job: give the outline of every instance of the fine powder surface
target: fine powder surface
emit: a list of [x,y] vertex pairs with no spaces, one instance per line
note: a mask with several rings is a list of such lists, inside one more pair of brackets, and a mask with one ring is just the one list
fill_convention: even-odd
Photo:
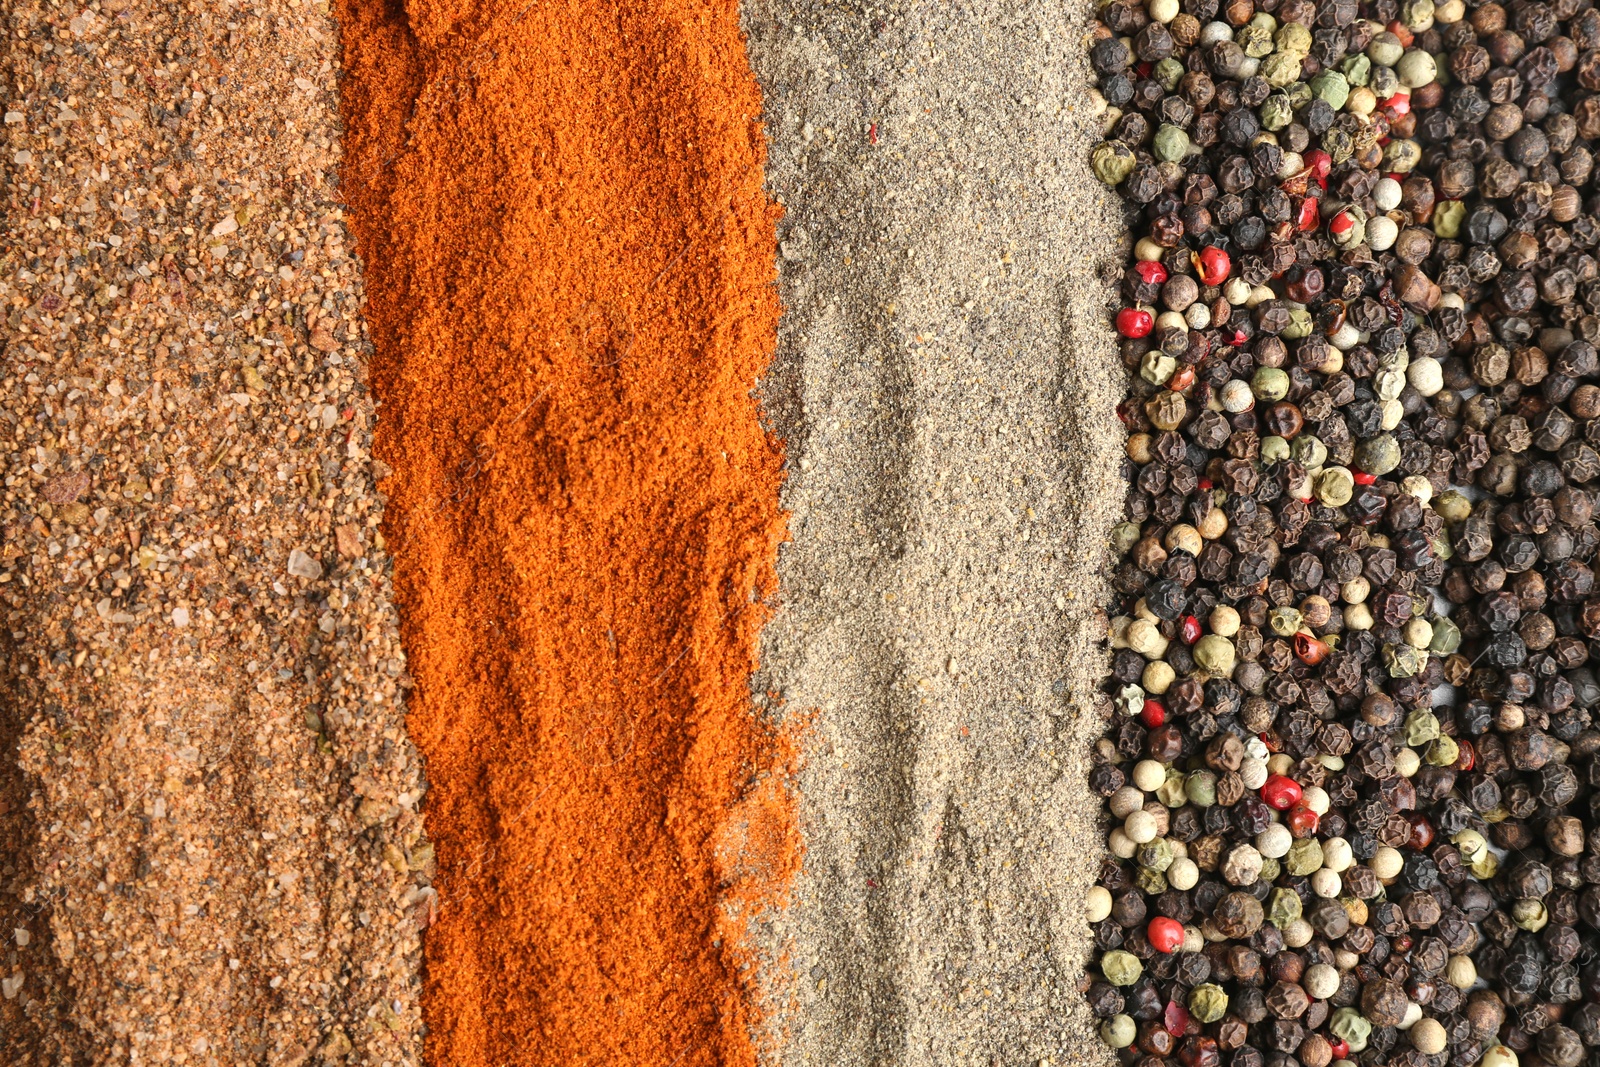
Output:
[[785,1037],[779,1062],[788,1067],[1113,1063],[1077,988],[1091,944],[1082,904],[1104,853],[1097,798],[1087,788],[1088,754],[1103,725],[1093,705],[1105,668],[1103,603],[1107,533],[1121,513],[1121,430],[1113,414],[1125,380],[1107,317],[1124,240],[1117,204],[1086,167],[1097,132],[1084,56],[1089,4],[1012,0],[868,7],[834,0],[750,0],[743,12],[768,114],[769,187],[783,204],[780,277],[785,313],[765,392],[792,471],[783,491],[794,539],[780,553],[781,610],[763,634],[763,686],[812,720],[799,792],[808,849],[791,905],[762,935],[796,980],[774,986],[769,1024]]
[[342,179],[367,277],[379,414],[377,455],[393,467],[386,524],[415,692],[409,729],[427,759],[426,826],[438,849],[440,916],[425,938],[427,1054],[433,1064],[754,1064],[745,926],[777,901],[801,857],[780,769],[787,748],[752,707],[749,686],[784,529],[781,444],[762,429],[754,389],[775,343],[776,208],[763,193],[759,92],[746,60],[735,4],[685,2],[489,4],[347,0],[338,5],[348,76],[341,86],[348,148]]

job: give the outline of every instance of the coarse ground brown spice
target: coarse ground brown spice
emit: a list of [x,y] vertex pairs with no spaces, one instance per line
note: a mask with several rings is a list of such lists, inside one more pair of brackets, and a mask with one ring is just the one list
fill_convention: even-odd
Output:
[[8,35],[0,49],[0,546],[0,1061],[6,1067],[113,1064],[412,1067],[422,1056],[420,929],[432,914],[432,848],[422,834],[420,760],[405,736],[402,702],[407,681],[378,523],[360,276],[333,177],[339,153],[335,31],[326,5],[302,0],[102,0],[92,5],[0,0]]
[[429,763],[428,829],[439,845],[441,916],[427,936],[429,1059],[438,1064],[753,1064],[740,926],[780,892],[798,863],[798,843],[776,763],[785,749],[752,709],[748,685],[784,522],[778,506],[781,448],[761,427],[752,390],[771,353],[776,321],[774,208],[763,193],[759,92],[747,65],[735,4],[650,0],[628,4],[398,5],[342,0],[348,154],[343,176],[367,273],[380,417],[378,453],[394,466],[387,524],[416,692],[410,726]]

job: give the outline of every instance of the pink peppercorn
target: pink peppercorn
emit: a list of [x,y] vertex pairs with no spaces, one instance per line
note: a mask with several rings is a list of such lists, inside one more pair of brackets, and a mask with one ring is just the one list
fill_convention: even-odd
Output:
[[1279,811],[1287,811],[1299,803],[1303,795],[1300,785],[1293,780],[1283,775],[1271,775],[1261,788],[1260,793],[1264,801],[1271,807]]
[[1149,922],[1146,933],[1150,944],[1158,951],[1164,954],[1171,954],[1182,945],[1184,938],[1184,929],[1182,924],[1173,919],[1165,917],[1156,917]]
[[1142,338],[1150,334],[1154,324],[1153,316],[1148,311],[1138,308],[1125,308],[1118,312],[1116,319],[1116,328],[1118,333],[1125,337],[1133,339]]

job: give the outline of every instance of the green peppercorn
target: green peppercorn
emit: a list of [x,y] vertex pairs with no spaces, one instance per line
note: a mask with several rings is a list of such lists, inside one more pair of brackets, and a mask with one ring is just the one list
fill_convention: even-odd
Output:
[[1241,47],[1248,58],[1263,59],[1273,52],[1272,32],[1264,26],[1252,23],[1240,28],[1235,34],[1235,42]]
[[1359,442],[1355,448],[1354,459],[1355,465],[1361,470],[1376,477],[1382,477],[1392,472],[1398,467],[1401,460],[1401,448],[1392,434],[1383,433]]
[[1447,735],[1442,734],[1429,745],[1425,752],[1425,761],[1432,766],[1445,767],[1455,764],[1460,754],[1459,744],[1454,738]]
[[1142,964],[1138,958],[1131,953],[1124,950],[1113,950],[1105,954],[1100,961],[1101,972],[1109,983],[1118,986],[1129,986],[1138,981],[1143,972]]
[[1401,5],[1400,20],[1414,32],[1422,32],[1434,25],[1436,8],[1433,0],[1408,0]]
[[1467,215],[1466,204],[1459,200],[1449,200],[1436,205],[1431,222],[1432,228],[1437,237],[1444,239],[1454,239],[1458,237]]
[[1439,720],[1430,710],[1419,709],[1410,713],[1405,720],[1404,731],[1407,745],[1414,748],[1419,748],[1441,737],[1441,730]]
[[1277,463],[1291,458],[1291,453],[1288,441],[1281,436],[1271,435],[1262,439],[1260,445],[1260,460],[1265,465]]
[[1194,646],[1192,654],[1195,661],[1202,669],[1215,676],[1226,677],[1231,675],[1236,665],[1236,651],[1234,645],[1228,638],[1215,634],[1207,634],[1199,639]]
[[1091,166],[1096,176],[1107,185],[1114,186],[1126,179],[1137,165],[1137,160],[1131,148],[1121,141],[1114,140],[1101,143],[1095,148],[1091,157]]
[[1359,54],[1345,59],[1341,65],[1340,71],[1348,86],[1365,86],[1369,80],[1372,64],[1366,55]]
[[1462,493],[1452,489],[1440,494],[1432,501],[1432,507],[1446,523],[1454,524],[1465,520],[1471,513],[1472,504]]
[[1461,635],[1459,627],[1447,616],[1436,616],[1429,618],[1433,625],[1433,637],[1429,644],[1429,651],[1436,654],[1447,655],[1455,653],[1461,645]]
[[1263,128],[1270,131],[1278,131],[1287,127],[1295,119],[1294,110],[1287,96],[1280,94],[1273,94],[1260,107],[1260,122]]
[[1290,382],[1287,373],[1278,368],[1268,367],[1260,367],[1254,373],[1251,380],[1252,391],[1258,401],[1275,402],[1284,398],[1287,394]]
[[1335,127],[1325,133],[1322,139],[1322,149],[1328,153],[1333,164],[1337,166],[1347,162],[1355,151],[1354,141],[1350,134],[1341,128]]
[[1267,904],[1267,921],[1282,930],[1292,923],[1302,918],[1303,910],[1302,903],[1298,895],[1292,890],[1284,888],[1274,889]]
[[1351,1052],[1364,1051],[1371,1035],[1372,1025],[1352,1007],[1341,1007],[1334,1012],[1329,1023],[1329,1030],[1348,1044]]
[[1312,33],[1305,25],[1297,22],[1287,22],[1278,30],[1274,38],[1275,45],[1279,50],[1294,53],[1303,57],[1309,54],[1313,43]]
[[1273,633],[1280,637],[1289,638],[1298,632],[1304,626],[1304,614],[1296,608],[1286,607],[1272,608],[1268,616],[1268,623]]
[[1168,883],[1164,872],[1150,868],[1140,867],[1135,878],[1135,884],[1146,896],[1156,896],[1168,890]]
[[1408,173],[1416,168],[1421,160],[1421,147],[1418,142],[1410,139],[1398,138],[1390,141],[1383,151],[1383,169],[1396,173]]
[[1141,867],[1159,872],[1165,872],[1174,860],[1171,843],[1165,838],[1157,838],[1140,846],[1135,854],[1135,860]]
[[1188,1010],[1194,1019],[1203,1024],[1213,1023],[1219,1020],[1226,1014],[1229,1002],[1228,996],[1221,986],[1209,982],[1196,985],[1190,993],[1187,1002]]
[[1406,643],[1384,645],[1382,654],[1385,666],[1391,678],[1412,678],[1422,669],[1426,654]]
[[1307,877],[1322,867],[1324,860],[1320,841],[1315,838],[1307,838],[1294,841],[1282,862],[1285,869],[1289,874],[1300,877]]
[[1345,467],[1338,466],[1324,469],[1318,476],[1315,483],[1315,493],[1320,502],[1329,507],[1342,507],[1352,499],[1354,491],[1354,482],[1352,473]]
[[1199,808],[1209,808],[1217,802],[1217,777],[1214,772],[1207,770],[1199,770],[1189,774],[1185,786],[1185,795],[1189,803]]
[[1118,557],[1124,556],[1136,546],[1143,535],[1139,524],[1133,522],[1125,521],[1117,524],[1113,529],[1111,537],[1111,543],[1113,550]]
[[1190,150],[1191,143],[1188,134],[1179,127],[1168,124],[1162,124],[1154,136],[1153,150],[1156,157],[1165,162],[1177,162],[1186,157]]
[[1343,74],[1334,70],[1327,70],[1313,77],[1310,82],[1310,89],[1316,98],[1326,103],[1336,111],[1343,107],[1349,95],[1350,86]]
[[1549,922],[1548,911],[1543,900],[1536,899],[1517,900],[1511,907],[1511,917],[1516,926],[1526,931],[1536,932],[1544,928]]
[[1156,791],[1157,799],[1168,808],[1179,808],[1186,802],[1186,781],[1187,775],[1182,771],[1170,767],[1162,784]]
[[1283,88],[1299,80],[1303,69],[1304,54],[1285,51],[1275,51],[1263,61],[1259,74],[1274,88]]
[[1320,439],[1310,433],[1302,433],[1295,438],[1290,447],[1290,457],[1310,471],[1323,467],[1327,460],[1328,455],[1327,448]]
[[1312,317],[1308,310],[1300,308],[1292,308],[1290,312],[1290,323],[1280,331],[1280,337],[1286,340],[1300,340],[1310,335],[1314,325]]
[[1389,31],[1383,30],[1374,35],[1366,50],[1366,55],[1376,66],[1393,67],[1404,55],[1404,47],[1397,36]]
[[1172,377],[1178,366],[1176,359],[1158,349],[1153,349],[1142,358],[1140,366],[1140,377],[1156,386],[1165,385]]

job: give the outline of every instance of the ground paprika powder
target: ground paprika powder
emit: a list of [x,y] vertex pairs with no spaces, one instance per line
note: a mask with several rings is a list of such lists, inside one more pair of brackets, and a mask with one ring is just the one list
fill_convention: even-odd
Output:
[[427,827],[437,846],[441,911],[425,939],[429,1062],[464,1067],[510,1064],[754,1064],[752,1000],[741,979],[740,923],[779,898],[800,857],[782,765],[788,751],[752,707],[748,688],[783,531],[780,444],[763,430],[753,390],[775,344],[775,208],[763,192],[761,106],[732,2],[518,3],[339,0],[346,68],[340,96],[348,130],[342,183],[366,271],[380,458],[393,467],[386,523],[414,688],[409,726],[428,763]]

